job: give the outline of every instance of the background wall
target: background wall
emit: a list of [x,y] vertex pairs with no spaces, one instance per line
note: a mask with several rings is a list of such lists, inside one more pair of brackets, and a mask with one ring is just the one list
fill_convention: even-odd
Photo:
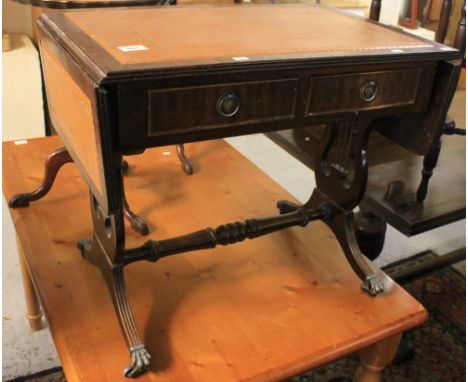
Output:
[[31,7],[29,6],[16,3],[10,0],[2,0],[2,27],[4,31],[11,33],[22,33],[32,37]]

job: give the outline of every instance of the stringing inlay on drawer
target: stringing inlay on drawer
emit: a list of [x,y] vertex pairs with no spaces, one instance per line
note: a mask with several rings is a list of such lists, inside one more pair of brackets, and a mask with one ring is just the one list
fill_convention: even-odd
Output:
[[222,127],[293,119],[295,115],[297,94],[299,79],[283,79],[278,80],[247,82],[175,88],[152,90],[148,90],[148,136],[166,135],[168,130],[190,130],[209,129]]
[[405,105],[415,104],[423,68],[412,68],[392,71],[372,72],[330,76],[316,77],[311,78],[306,116],[311,116],[344,112],[350,112]]

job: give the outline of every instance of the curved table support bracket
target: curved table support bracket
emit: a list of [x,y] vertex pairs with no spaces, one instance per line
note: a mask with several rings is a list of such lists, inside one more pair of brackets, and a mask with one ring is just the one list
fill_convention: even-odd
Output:
[[58,172],[62,166],[73,161],[66,148],[62,147],[49,155],[45,163],[44,177],[41,185],[35,190],[29,193],[22,193],[14,195],[8,202],[8,207],[13,208],[28,207],[30,202],[38,200],[46,196],[52,187]]
[[[61,167],[67,163],[72,163],[73,161],[67,149],[62,147],[49,155],[46,161],[44,176],[42,183],[37,189],[29,193],[22,193],[14,195],[8,202],[8,207],[13,208],[28,207],[30,202],[38,200],[46,196],[51,189],[58,173]],[[126,198],[125,192],[123,188],[122,195],[122,201],[125,217],[130,223],[132,229],[144,236],[149,234],[149,228],[146,222],[138,215],[132,211]],[[193,168],[190,160],[186,157],[183,144],[178,144],[177,147],[178,156],[181,162],[183,171],[188,175],[193,175]],[[121,170],[122,175],[126,175],[129,170],[129,165],[127,161],[123,160]]]
[[[340,244],[349,263],[356,274],[362,280],[361,289],[373,296],[380,294],[384,289],[381,281],[360,250],[356,237],[353,209],[358,206],[364,194],[367,182],[368,165],[367,160],[367,145],[371,128],[371,120],[340,123],[327,126],[322,136],[317,150],[314,154],[316,163],[315,176],[317,186],[312,195],[302,208],[315,208],[320,205],[326,204],[330,206],[331,218],[323,220],[332,230]],[[296,204],[286,201],[279,201],[278,206],[280,213],[289,213],[300,207]]]
[[91,207],[93,220],[94,231],[92,240],[80,240],[77,245],[83,257],[101,270],[111,296],[114,307],[117,314],[119,323],[128,345],[131,359],[131,364],[122,371],[125,377],[137,377],[149,369],[151,356],[150,356],[138,334],[134,320],[132,311],[128,301],[125,284],[124,275],[124,264],[119,260],[125,244],[124,239],[123,214],[122,209],[114,215],[108,216],[103,215],[96,200],[90,192]]

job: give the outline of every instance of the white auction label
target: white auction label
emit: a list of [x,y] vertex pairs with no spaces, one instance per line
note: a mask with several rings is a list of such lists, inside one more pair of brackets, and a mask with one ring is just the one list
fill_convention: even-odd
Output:
[[233,60],[238,61],[248,61],[251,59],[248,57],[244,56],[241,56],[237,57],[232,57]]
[[28,143],[28,141],[26,140],[18,140],[14,141],[14,144],[17,145],[23,145]]
[[142,45],[130,45],[126,46],[120,46],[117,48],[123,52],[128,52],[141,51],[148,50],[148,48],[146,46]]

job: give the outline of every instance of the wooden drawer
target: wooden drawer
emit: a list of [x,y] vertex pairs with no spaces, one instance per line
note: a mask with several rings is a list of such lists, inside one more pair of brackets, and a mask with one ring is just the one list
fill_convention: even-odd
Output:
[[200,130],[247,124],[251,124],[293,119],[295,114],[299,82],[298,78],[288,79],[233,83],[225,84],[148,90],[148,136],[166,135],[169,130],[175,131]]
[[419,89],[424,68],[410,68],[408,69],[360,73],[330,76],[312,77],[310,81],[306,113],[306,117],[345,112],[351,112],[415,104],[419,95]]

